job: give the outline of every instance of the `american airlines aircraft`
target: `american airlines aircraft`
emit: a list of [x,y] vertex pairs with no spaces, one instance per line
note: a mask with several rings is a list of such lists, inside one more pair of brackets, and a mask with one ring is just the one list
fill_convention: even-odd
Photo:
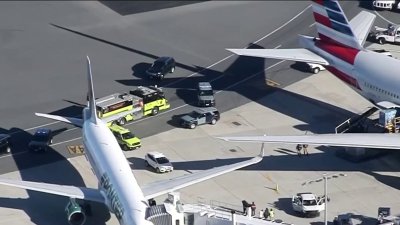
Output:
[[367,99],[381,107],[385,108],[396,107],[400,105],[400,90],[398,87],[400,83],[399,68],[400,70],[400,60],[364,48],[363,46],[376,16],[374,14],[364,11],[361,12],[349,22],[348,21],[337,1],[331,0],[314,0],[312,4],[313,13],[316,23],[318,38],[301,35],[299,37],[299,45],[303,48],[291,49],[226,49],[238,55],[289,60],[303,62],[320,64],[327,68],[330,72],[354,89]]
[[[344,14],[337,0],[313,0],[312,8],[318,34],[318,38],[301,35],[299,37],[299,44],[304,48],[292,49],[227,49],[239,55],[279,59],[313,63],[324,65],[330,72],[349,85],[370,101],[382,108],[400,107],[400,78],[399,74],[400,66],[400,60],[366,49],[362,46],[375,19],[375,15],[365,11],[361,12],[349,22]],[[276,143],[286,143],[299,144],[304,143],[318,145],[399,149],[400,149],[400,136],[396,134],[366,134],[328,134],[293,136],[225,137],[221,138],[228,141]]]
[[70,224],[75,225],[82,225],[85,221],[86,217],[80,206],[75,199],[99,202],[105,204],[111,212],[115,214],[121,225],[152,225],[152,222],[145,219],[146,210],[149,206],[147,200],[172,191],[233,171],[262,161],[263,153],[263,146],[259,155],[248,160],[233,164],[214,168],[191,174],[186,175],[168,180],[159,181],[140,187],[139,186],[123,153],[118,143],[106,124],[97,117],[90,61],[88,56],[87,58],[89,100],[88,106],[83,109],[83,119],[63,117],[54,115],[37,113],[36,115],[73,124],[82,128],[83,143],[85,147],[85,155],[98,179],[98,189],[33,182],[4,179],[0,178],[0,184],[36,191],[68,197],[70,201],[67,206],[68,209],[67,214]]

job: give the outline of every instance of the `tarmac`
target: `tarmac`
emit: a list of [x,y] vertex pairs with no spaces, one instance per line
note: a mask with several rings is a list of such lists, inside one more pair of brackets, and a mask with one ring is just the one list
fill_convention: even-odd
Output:
[[[259,153],[260,146],[255,144],[227,143],[215,137],[227,135],[278,134],[302,134],[306,132],[321,133],[334,132],[334,127],[354,113],[361,113],[372,105],[328,72],[324,71],[281,89],[277,88],[274,92],[256,102],[252,102],[223,113],[220,120],[215,126],[209,125],[200,126],[193,130],[178,128],[142,139],[143,147],[136,151],[126,152],[127,158],[131,165],[139,184],[146,184],[157,180],[166,179],[189,173],[235,162],[254,156]],[[343,173],[347,176],[328,181],[328,221],[333,221],[334,217],[341,213],[352,213],[363,224],[374,224],[378,207],[390,206],[393,214],[400,211],[399,190],[400,186],[399,169],[400,154],[390,153],[380,158],[358,163],[353,163],[335,156],[335,148],[321,147],[309,147],[310,155],[299,157],[293,145],[267,145],[263,162],[180,190],[182,203],[196,203],[200,202],[240,209],[242,200],[253,201],[257,204],[257,215],[259,210],[266,207],[275,209],[275,217],[292,224],[323,224],[323,213],[317,218],[302,218],[295,215],[291,208],[291,197],[296,193],[309,191],[323,196],[323,182],[302,186],[304,182],[319,178],[325,173]],[[27,193],[23,190],[6,187],[2,187],[0,194],[0,224],[68,224],[63,209],[68,199],[42,194]],[[84,157],[78,156],[67,160],[25,170],[8,173],[1,176],[14,179],[21,179],[20,173],[25,173],[24,177],[60,182],[66,184],[77,184],[81,178],[86,187],[97,187],[97,181]],[[166,174],[157,174],[152,170],[145,167],[143,158],[147,151],[162,151],[173,163],[176,171]],[[94,216],[88,218],[88,224],[119,224],[115,217],[108,215],[103,207],[98,206],[93,209]],[[274,110],[275,107],[284,108],[294,104],[298,106],[292,113],[302,114],[295,119],[284,113]],[[69,173],[65,172],[71,166],[80,173],[73,172]],[[383,47],[397,50],[399,46],[386,45]],[[155,198],[160,203],[166,196]],[[394,53],[394,57],[400,57],[400,53]]]
[[[143,147],[137,151],[125,152],[140,185],[155,181],[244,160],[259,153],[260,146],[255,144],[227,143],[215,137],[227,135],[333,133],[335,126],[350,117],[366,110],[371,104],[326,71],[313,75],[300,70],[292,62],[285,62],[266,72],[264,80],[247,80],[234,88],[230,87],[274,64],[274,60],[247,59],[227,56],[226,47],[242,47],[257,39],[259,47],[270,48],[278,47],[285,48],[297,46],[297,33],[306,34],[313,31],[311,14],[304,14],[274,34],[276,29],[310,3],[308,2],[222,2],[215,1],[150,12],[142,13],[122,18],[102,5],[89,2],[62,3],[40,2],[19,4],[4,2],[0,8],[4,25],[0,39],[4,49],[0,62],[4,80],[0,84],[5,95],[1,95],[2,129],[24,133],[18,144],[24,146],[31,135],[21,129],[32,131],[38,126],[49,125],[54,130],[65,126],[35,117],[32,112],[49,112],[68,115],[82,109],[71,106],[71,102],[84,102],[85,82],[82,82],[83,58],[88,53],[92,58],[99,96],[115,91],[143,84],[142,78],[132,74],[135,66],[147,66],[158,56],[167,52],[175,56],[182,65],[164,86],[169,94],[174,93],[172,103],[179,108],[190,102],[190,93],[179,91],[192,86],[198,80],[187,77],[213,79],[217,76],[224,77],[212,84],[218,92],[217,105],[223,114],[216,126],[204,125],[192,130],[159,125],[169,120],[171,115],[159,115],[155,118],[133,124],[129,128],[141,132]],[[323,216],[307,219],[296,216],[291,208],[291,197],[298,192],[309,191],[323,195],[323,183],[301,186],[304,182],[321,177],[325,173],[346,173],[346,177],[329,181],[328,221],[332,221],[336,214],[352,212],[367,225],[374,224],[378,206],[390,206],[393,213],[399,212],[400,154],[391,153],[376,159],[359,163],[352,163],[335,156],[336,148],[310,147],[308,157],[298,157],[294,145],[268,145],[262,163],[180,190],[183,203],[201,202],[240,209],[242,200],[256,203],[258,209],[273,207],[277,218],[292,224],[322,224]],[[80,129],[69,128],[56,137],[57,144],[49,155],[24,155],[23,148],[11,157],[5,155],[1,162],[2,177],[77,186],[97,187],[97,181],[83,155],[66,159],[59,153],[66,152],[67,141],[78,140],[67,145],[80,145]],[[68,198],[1,186],[0,196],[0,224],[27,225],[68,224],[64,210]],[[158,174],[144,166],[144,154],[150,151],[162,151],[174,163],[175,171],[167,174]],[[118,224],[116,218],[108,213],[104,206],[93,205],[93,214],[85,224]],[[378,25],[385,26],[385,19],[398,20],[397,15],[379,11]],[[356,3],[343,2],[350,18],[360,11]],[[388,49],[400,50],[400,46],[384,45]],[[21,92],[21,82],[30,87]],[[202,67],[208,71],[197,74]],[[205,36],[204,29],[213,36]],[[165,196],[155,199],[160,203]],[[118,5],[114,5],[113,11],[118,11]],[[65,28],[77,31],[67,33]],[[30,168],[11,172],[17,168]],[[117,12],[123,15],[131,12]],[[400,59],[400,54],[393,54]]]

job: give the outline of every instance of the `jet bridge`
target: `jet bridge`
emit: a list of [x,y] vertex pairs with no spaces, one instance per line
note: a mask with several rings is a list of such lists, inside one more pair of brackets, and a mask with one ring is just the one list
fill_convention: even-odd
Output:
[[180,201],[179,193],[173,192],[174,193],[169,193],[167,198],[162,205],[152,205],[147,208],[146,215],[146,220],[150,221],[155,225],[231,225],[235,225],[239,224],[244,225],[294,225],[292,224],[285,223],[280,220],[265,220],[264,218],[252,217],[250,213],[246,216],[236,212],[236,210],[228,210],[224,207],[209,205],[203,203],[195,204],[182,204]]
[[[342,123],[335,127],[335,134],[344,133],[386,133],[398,131],[397,127],[398,127],[396,122],[400,120],[396,119],[394,115],[392,119],[386,118],[385,111],[373,106],[361,114],[350,118],[346,120]],[[387,153],[387,151],[380,149],[369,149],[363,148],[345,147],[336,151],[337,156],[353,162],[358,162],[366,160],[380,156]],[[384,122],[382,125],[382,118]]]
[[369,122],[368,119],[371,116],[379,110],[377,107],[374,106],[369,109],[360,115],[350,118],[346,120],[335,128],[335,132],[336,134],[341,133],[362,133],[367,131]]

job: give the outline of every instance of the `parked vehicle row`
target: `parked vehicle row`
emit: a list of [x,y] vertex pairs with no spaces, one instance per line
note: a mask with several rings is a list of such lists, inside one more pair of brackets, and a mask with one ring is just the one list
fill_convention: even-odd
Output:
[[[123,127],[127,122],[141,118],[148,115],[157,115],[159,111],[169,109],[170,105],[161,88],[154,86],[140,87],[128,93],[116,93],[100,98],[96,99],[97,116],[106,123],[124,152],[137,149],[141,147],[141,140],[133,133],[128,129]],[[199,82],[196,87],[197,105],[200,107],[185,115],[179,118],[181,127],[193,129],[201,125],[208,124],[215,125],[220,118],[220,112],[214,107],[216,105],[213,88],[209,82]],[[49,150],[50,146],[53,142],[53,134],[51,129],[40,128],[35,131],[28,145],[28,149],[33,152],[45,152]],[[150,79],[163,79],[166,74],[174,72],[175,68],[175,60],[171,57],[159,57],[146,72]],[[151,167],[158,173],[171,172],[173,168],[172,164],[167,157],[160,152],[154,151],[145,154],[145,165]],[[12,145],[11,136],[7,134],[0,134],[0,151],[10,154]]]

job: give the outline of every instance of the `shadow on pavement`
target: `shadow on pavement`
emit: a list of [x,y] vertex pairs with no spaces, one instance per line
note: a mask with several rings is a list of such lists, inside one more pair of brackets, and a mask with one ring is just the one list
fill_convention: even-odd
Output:
[[[177,89],[176,95],[188,104],[193,105],[192,100],[195,98],[189,94],[187,90],[191,88],[195,88],[197,83],[204,80],[211,81],[214,90],[219,91],[223,90],[235,92],[247,98],[247,100],[239,102],[234,99],[219,105],[218,94],[216,97],[217,106],[220,112],[224,112],[238,106],[238,104],[244,104],[252,101],[256,101],[265,96],[272,96],[259,103],[267,107],[308,124],[311,124],[308,130],[314,133],[331,132],[333,128],[329,130],[325,129],[314,121],[319,118],[332,120],[340,122],[354,115],[349,111],[324,102],[284,90],[267,84],[266,79],[271,76],[280,71],[268,70],[266,74],[264,69],[278,61],[254,57],[238,56],[224,72],[198,66],[192,66],[177,62],[176,66],[194,73],[198,73],[198,75],[185,78],[179,78],[167,77],[158,83],[158,86],[163,87],[167,97],[174,94],[168,89],[173,88]],[[51,24],[52,26],[107,44],[147,57],[154,59],[158,58],[159,56],[119,44],[64,27],[55,24]],[[129,86],[154,85],[154,82],[150,83],[147,79],[131,79],[127,80],[115,80],[120,83]],[[262,49],[262,47],[256,44],[250,43],[247,48],[254,49]],[[336,115],[333,119],[331,115],[333,111]],[[321,116],[317,113],[322,110],[326,112],[320,112]],[[170,101],[171,105],[175,103]]]
[[171,120],[167,121],[168,124],[175,127],[185,129],[187,128],[182,127],[180,123],[180,120],[182,116],[186,115],[188,114],[181,114],[177,115],[173,115],[171,118]]
[[372,4],[372,1],[359,0],[359,7],[362,8],[369,10],[374,10],[374,8]]
[[98,1],[117,13],[123,16],[128,15],[145,12],[175,7],[191,4],[199,3],[205,1]]
[[149,79],[149,78],[146,73],[146,70],[152,65],[149,63],[141,62],[132,66],[132,70],[133,74],[132,75],[138,78],[143,79]]
[[294,211],[292,207],[292,202],[291,204],[292,199],[290,198],[279,198],[277,201],[273,202],[273,206],[275,209],[280,210],[286,213],[286,214],[298,217],[300,215]]
[[351,217],[351,218],[357,220],[361,222],[359,223],[355,223],[358,225],[376,225],[377,223],[377,219],[375,218],[370,217],[362,215],[354,214],[352,212]]
[[398,190],[400,190],[400,177],[396,176],[386,175],[384,175],[370,171],[362,171],[365,173],[373,177],[378,181],[381,183],[386,184],[386,185]]

